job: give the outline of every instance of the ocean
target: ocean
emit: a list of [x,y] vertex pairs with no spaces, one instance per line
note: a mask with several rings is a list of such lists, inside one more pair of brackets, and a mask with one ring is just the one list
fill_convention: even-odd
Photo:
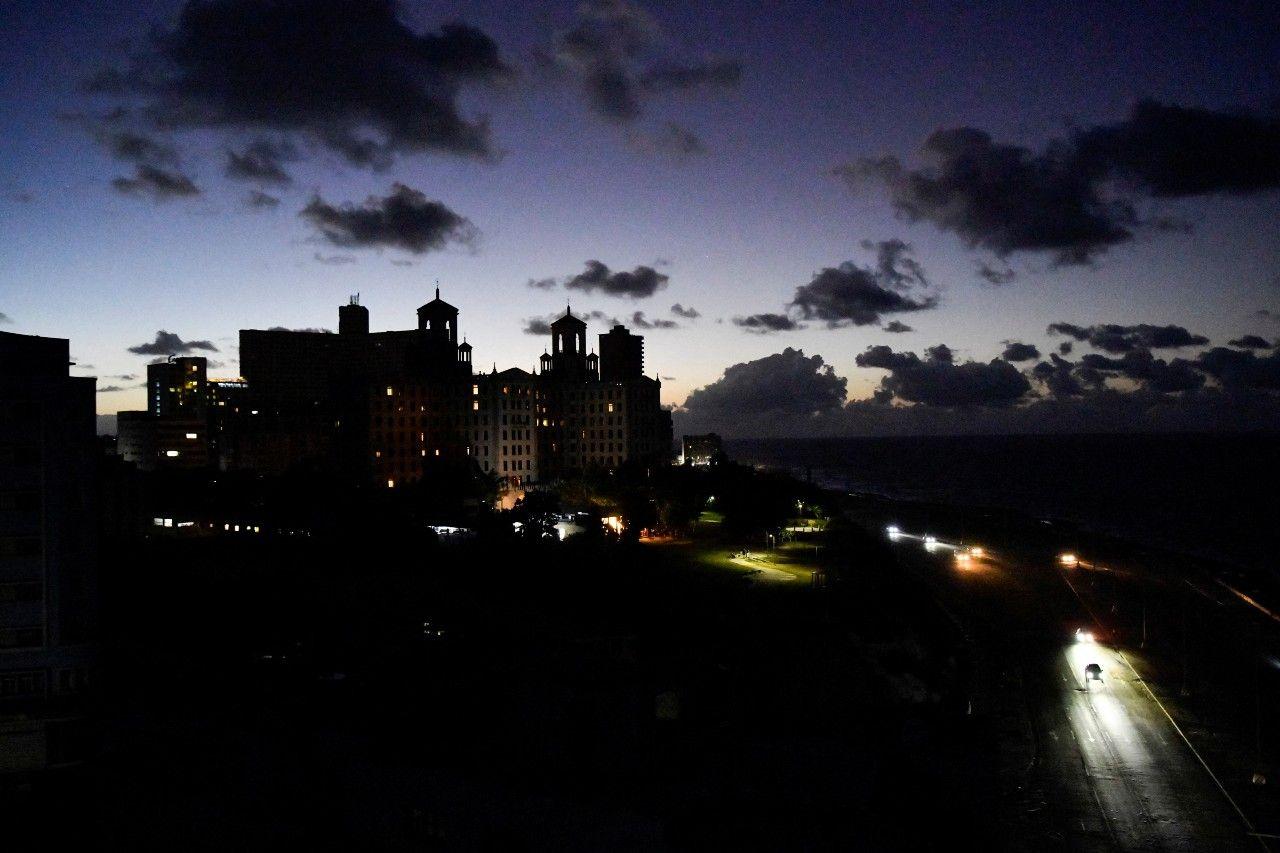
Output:
[[733,460],[783,469],[828,488],[895,499],[1019,510],[1034,517],[1070,521],[1088,529],[1136,542],[1232,563],[1276,575],[1277,490],[1280,486],[1280,435],[1178,434],[1174,435],[1077,435],[922,437],[822,439],[727,439],[725,450]]

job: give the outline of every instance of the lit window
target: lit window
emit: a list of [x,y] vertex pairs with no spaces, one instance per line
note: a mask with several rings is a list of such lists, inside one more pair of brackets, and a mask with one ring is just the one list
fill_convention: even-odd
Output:
[[388,488],[394,488],[395,486],[395,480],[393,479],[389,479],[386,481],[387,487]]
[[176,457],[180,455],[180,452],[176,450],[169,450],[164,453],[168,457]]
[[472,388],[472,392],[473,396],[477,396],[479,393],[479,386],[477,385],[473,385]]
[[479,402],[477,401],[473,401],[473,411],[478,411],[480,407],[479,406]]
[[434,455],[437,457],[441,456],[440,455],[440,449],[438,448],[434,450]]
[[186,433],[186,439],[193,440],[197,438],[197,433],[190,432]]
[[608,407],[608,412],[612,413],[614,410],[614,404],[609,402]]
[[391,386],[387,386],[389,387],[386,387],[386,396],[391,397],[389,396],[393,396],[394,392],[393,388]]

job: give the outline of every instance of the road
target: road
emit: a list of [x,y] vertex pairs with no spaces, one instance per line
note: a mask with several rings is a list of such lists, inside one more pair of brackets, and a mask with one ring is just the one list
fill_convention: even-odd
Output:
[[[987,655],[991,666],[1016,670],[1034,742],[1023,803],[1030,810],[1046,810],[1044,837],[1028,847],[1093,851],[1132,850],[1266,850],[1265,842],[1249,833],[1251,828],[1130,663],[1134,651],[1076,639],[1074,628],[1092,628],[1090,613],[1055,566],[1021,562],[1010,554],[987,553],[980,559],[958,560],[959,547],[942,540],[926,548],[921,538],[904,533],[894,539],[904,562],[925,577]],[[1095,662],[1103,668],[1103,682],[1084,683],[1085,666]],[[1012,700],[989,690],[977,700],[993,705]]]

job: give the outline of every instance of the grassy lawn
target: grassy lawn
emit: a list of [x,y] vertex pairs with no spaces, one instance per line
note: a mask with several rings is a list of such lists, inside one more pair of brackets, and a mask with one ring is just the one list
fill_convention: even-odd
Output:
[[731,547],[722,543],[699,538],[699,539],[649,543],[648,547],[661,550],[665,560],[681,570],[704,576],[709,579],[737,580],[750,578],[763,583],[780,583],[808,585],[815,567],[813,544],[809,542],[790,542],[770,551],[752,551],[746,559],[730,557]]

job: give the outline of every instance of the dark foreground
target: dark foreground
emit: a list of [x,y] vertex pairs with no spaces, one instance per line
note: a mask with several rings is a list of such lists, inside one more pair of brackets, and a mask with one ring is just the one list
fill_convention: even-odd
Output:
[[[74,844],[103,849],[708,849],[937,849],[978,833],[988,838],[996,783],[992,732],[965,715],[965,644],[922,587],[896,570],[882,543],[851,528],[827,538],[827,587],[757,581],[752,575],[709,568],[691,551],[651,544],[491,542],[450,547],[371,536],[366,540],[238,546],[225,542],[150,542],[119,556],[104,573],[106,636],[100,707],[101,752],[89,765],[6,792],[6,826],[34,831],[35,850]],[[837,568],[854,563],[881,567],[849,576]]]

